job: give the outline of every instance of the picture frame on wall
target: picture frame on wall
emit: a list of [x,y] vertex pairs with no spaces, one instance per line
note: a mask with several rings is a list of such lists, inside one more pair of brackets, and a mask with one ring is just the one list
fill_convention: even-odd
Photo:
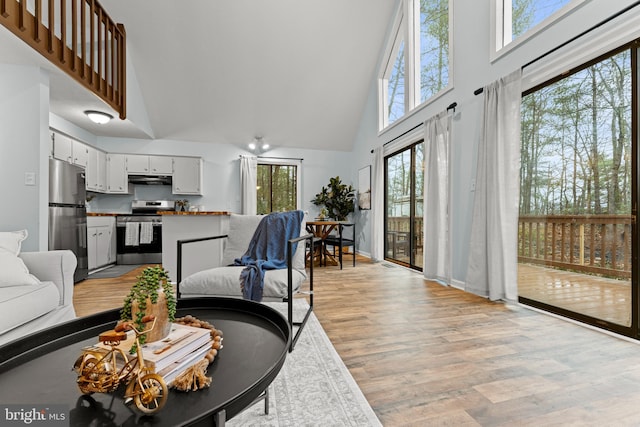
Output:
[[358,183],[358,206],[360,210],[371,210],[371,166],[367,165],[359,170]]

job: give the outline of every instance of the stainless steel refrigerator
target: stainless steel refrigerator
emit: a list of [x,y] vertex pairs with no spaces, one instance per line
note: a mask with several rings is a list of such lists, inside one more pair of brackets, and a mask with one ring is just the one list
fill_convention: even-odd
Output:
[[49,231],[48,236],[49,250],[69,249],[77,256],[77,266],[74,276],[74,283],[85,279],[88,274],[87,237],[85,174],[84,169],[60,160],[50,159],[49,164]]

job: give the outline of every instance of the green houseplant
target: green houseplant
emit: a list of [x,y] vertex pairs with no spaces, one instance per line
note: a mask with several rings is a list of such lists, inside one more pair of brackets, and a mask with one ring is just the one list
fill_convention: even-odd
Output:
[[138,330],[145,330],[145,325],[140,321],[147,313],[156,316],[156,324],[153,330],[140,337],[140,343],[156,341],[164,338],[170,333],[171,323],[175,320],[176,308],[176,300],[172,286],[168,279],[168,272],[160,266],[146,267],[137,278],[129,293],[125,298],[121,315],[121,320],[132,320]]
[[335,220],[342,221],[346,220],[348,214],[354,211],[355,205],[355,189],[350,185],[343,184],[339,176],[331,177],[328,186],[323,186],[320,193],[316,194],[314,199],[310,201],[315,205],[323,207],[326,211],[329,218]]

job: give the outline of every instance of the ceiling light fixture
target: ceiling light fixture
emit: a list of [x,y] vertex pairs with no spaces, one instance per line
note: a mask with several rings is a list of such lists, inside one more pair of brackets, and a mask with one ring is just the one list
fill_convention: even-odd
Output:
[[113,116],[107,113],[102,112],[93,110],[88,110],[83,112],[88,116],[90,120],[97,124],[104,124],[108,123],[112,118],[113,120]]
[[270,148],[270,144],[267,143],[263,141],[263,137],[261,136],[256,136],[253,141],[248,144],[248,148],[252,151],[258,151],[262,152],[267,150]]

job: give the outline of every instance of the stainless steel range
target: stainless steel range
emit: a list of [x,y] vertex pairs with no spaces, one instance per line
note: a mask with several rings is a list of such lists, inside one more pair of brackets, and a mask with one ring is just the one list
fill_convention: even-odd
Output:
[[175,202],[167,200],[147,201],[135,199],[132,203],[132,214],[118,215],[116,219],[117,247],[117,264],[160,264],[162,260],[162,216],[157,213],[161,211],[175,211]]

